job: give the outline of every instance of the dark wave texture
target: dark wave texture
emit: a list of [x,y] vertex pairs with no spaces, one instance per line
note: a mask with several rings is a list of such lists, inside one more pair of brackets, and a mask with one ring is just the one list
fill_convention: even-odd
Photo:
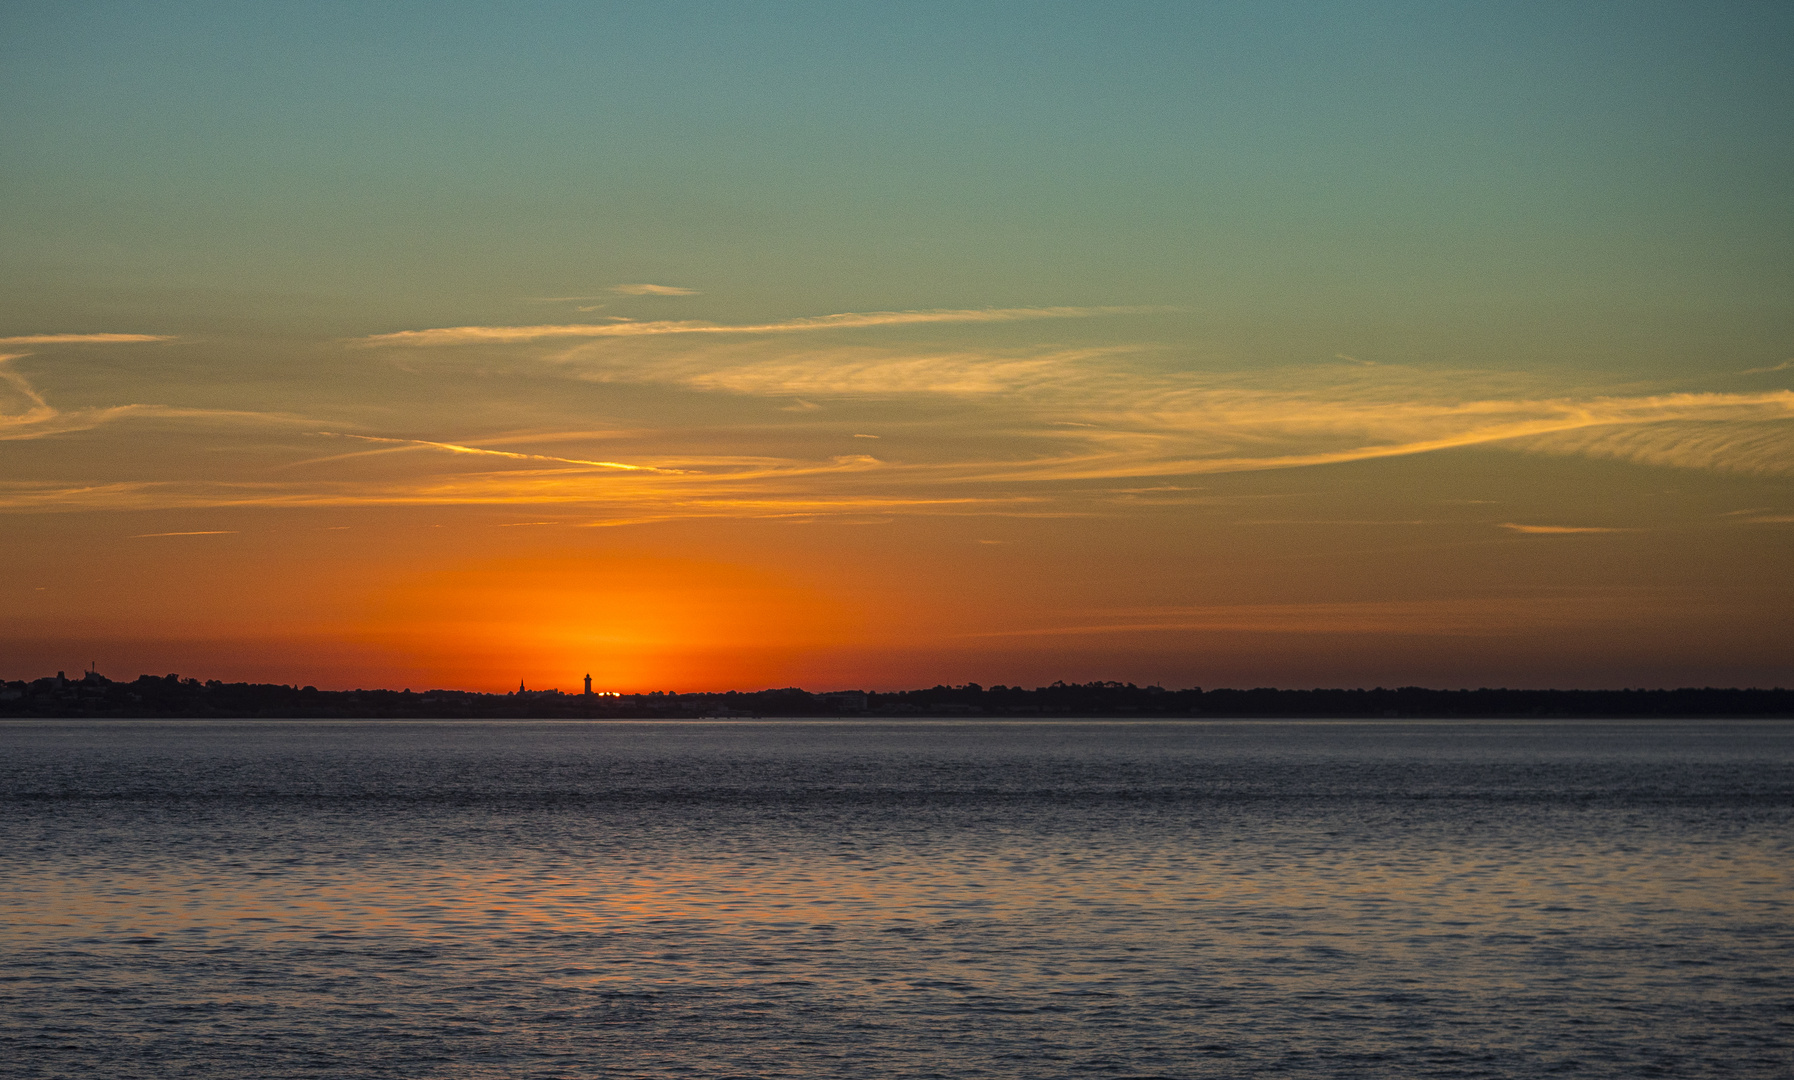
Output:
[[596,722],[15,721],[0,724],[0,1074],[23,1077],[1079,1077],[1640,1077],[1783,1077],[1794,1054],[1794,724],[1783,722]]

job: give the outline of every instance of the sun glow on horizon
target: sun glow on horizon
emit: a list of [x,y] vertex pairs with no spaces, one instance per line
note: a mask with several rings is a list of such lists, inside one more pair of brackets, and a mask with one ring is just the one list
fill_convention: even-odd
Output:
[[644,555],[567,554],[562,556],[498,558],[422,573],[391,585],[373,600],[358,635],[418,658],[419,663],[460,674],[464,688],[509,689],[521,678],[533,687],[552,688],[589,671],[596,686],[620,688],[620,692],[717,685],[794,652],[851,639],[858,627],[858,615],[840,600],[781,580],[776,574],[733,563]]
[[751,4],[703,19],[650,4],[401,7],[174,4],[8,6],[0,297],[0,678],[80,668],[349,687],[578,688],[587,672],[607,691],[1123,681],[1183,686],[1788,684],[1794,631],[1794,215],[1794,84],[1785,75],[1794,6],[1650,5],[1616,24],[1598,5],[1319,5],[1299,19],[1278,5],[968,6],[848,5],[828,16]]

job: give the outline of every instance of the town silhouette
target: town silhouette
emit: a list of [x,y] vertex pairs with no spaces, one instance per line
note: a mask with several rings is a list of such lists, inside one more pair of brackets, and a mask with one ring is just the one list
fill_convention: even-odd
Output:
[[458,690],[362,689],[335,691],[281,684],[229,683],[170,674],[117,682],[91,669],[72,679],[63,672],[36,680],[0,683],[0,716],[155,718],[662,719],[782,717],[903,718],[1215,718],[1493,719],[1794,717],[1794,690],[1721,688],[1578,690],[1484,688],[1443,690],[1414,687],[1358,689],[1170,689],[1111,681],[1053,684],[1034,688],[969,683],[908,690],[811,692],[797,687],[693,693],[592,691],[590,674],[584,677],[584,691],[530,690],[520,679],[518,690],[500,694]]

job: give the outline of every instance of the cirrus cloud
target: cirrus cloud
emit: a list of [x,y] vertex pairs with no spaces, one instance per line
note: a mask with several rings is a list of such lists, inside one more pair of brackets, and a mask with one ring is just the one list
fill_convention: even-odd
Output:
[[47,334],[0,337],[0,346],[78,344],[107,344],[163,342],[173,340],[170,336],[158,335],[111,333],[77,334],[68,333],[64,334]]
[[1532,535],[1552,535],[1597,534],[1633,531],[1637,530],[1603,527],[1544,525],[1537,525],[1503,522],[1499,527],[1515,532]]
[[[398,431],[375,431],[368,411],[344,405],[337,419],[303,421],[361,445],[322,457],[281,445],[286,460],[256,475],[219,468],[215,479],[125,484],[23,485],[0,499],[15,508],[117,505],[533,504],[579,507],[608,521],[698,516],[804,516],[891,513],[1079,514],[1112,512],[1089,485],[1213,474],[1310,468],[1475,448],[1613,459],[1637,464],[1763,475],[1794,475],[1794,389],[1756,393],[1650,392],[1650,387],[1576,386],[1546,372],[1468,370],[1340,361],[1232,371],[1201,370],[1149,341],[1076,347],[983,341],[977,327],[1164,311],[1145,307],[1035,307],[861,312],[733,324],[671,320],[563,325],[439,327],[359,338],[362,347],[492,346],[477,350],[403,354],[430,360],[406,369],[440,378],[507,379],[508,416],[534,415],[542,428],[480,429],[480,413],[388,416]],[[142,404],[58,411],[17,371],[0,362],[0,438],[19,439],[80,430],[130,416],[222,419],[227,413]],[[526,444],[592,421],[614,400],[644,410],[588,451],[546,452]],[[868,430],[895,433],[890,454],[831,456],[843,437],[870,438]],[[1507,532],[1540,535],[1606,531],[1595,526],[1506,523]],[[915,342],[876,330],[935,325],[968,329]],[[642,388],[625,394],[544,381],[541,375]],[[243,421],[292,424],[295,417],[243,413]]]
[[360,346],[442,346],[476,344],[510,344],[568,338],[622,338],[667,335],[757,335],[909,325],[957,323],[992,323],[1047,319],[1084,318],[1107,315],[1150,313],[1161,309],[1145,307],[1051,307],[1031,308],[850,312],[752,324],[719,324],[697,320],[619,321],[599,324],[565,324],[509,326],[458,326],[394,332],[355,339],[354,344]]
[[698,295],[697,290],[682,287],[645,283],[614,285],[610,291],[618,295],[635,296],[681,296]]

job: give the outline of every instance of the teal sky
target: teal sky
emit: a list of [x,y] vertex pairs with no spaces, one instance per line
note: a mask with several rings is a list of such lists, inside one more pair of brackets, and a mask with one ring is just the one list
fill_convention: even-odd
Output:
[[[54,311],[72,288],[300,294],[319,305],[282,317],[373,330],[396,319],[507,314],[518,298],[587,291],[615,280],[678,280],[715,297],[713,314],[1032,304],[1175,304],[1220,323],[1320,323],[1340,334],[1478,320],[1541,350],[1569,312],[1681,340],[1645,343],[1623,329],[1608,349],[1698,364],[1691,352],[1720,333],[1738,347],[1780,348],[1793,278],[1794,12],[1777,4],[518,5],[17,4],[3,17],[8,286]],[[192,331],[222,313],[168,296],[168,329]],[[1621,359],[1580,341],[1588,360]]]
[[[617,689],[791,682],[867,686],[1117,677],[1180,684],[1762,682],[1794,680],[1783,642],[1794,629],[1794,7],[1772,3],[728,4],[203,4],[7,3],[0,14],[0,559],[22,569],[1,586],[0,677],[91,661],[290,681],[572,684],[600,650]],[[697,633],[773,611],[764,633]]]

